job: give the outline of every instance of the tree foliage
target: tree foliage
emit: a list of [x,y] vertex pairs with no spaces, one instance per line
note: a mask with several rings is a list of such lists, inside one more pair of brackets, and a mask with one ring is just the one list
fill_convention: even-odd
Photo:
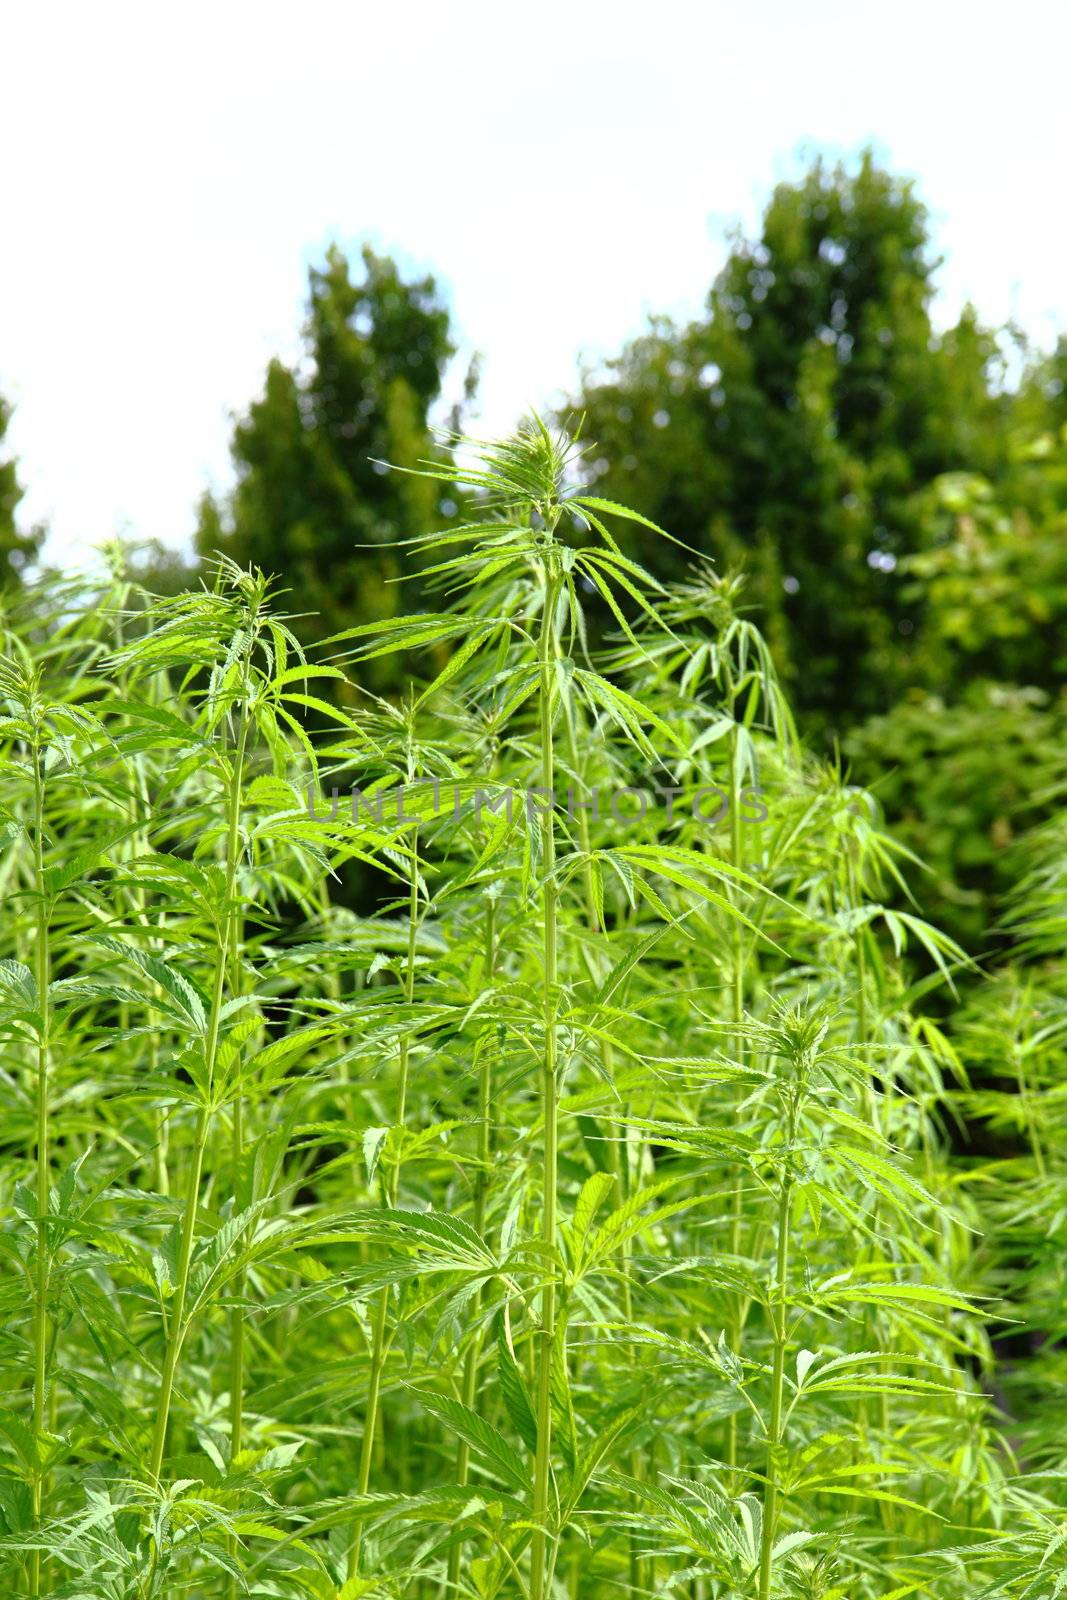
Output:
[[[833,731],[889,704],[904,680],[916,618],[899,572],[901,559],[923,547],[924,526],[913,495],[939,474],[959,468],[993,472],[1003,456],[1004,400],[990,387],[998,347],[968,310],[948,333],[935,337],[930,315],[933,267],[925,211],[909,184],[888,174],[868,154],[855,172],[817,162],[802,180],[777,187],[755,239],[737,238],[699,319],[680,327],[660,318],[603,371],[588,373],[574,408],[584,413],[627,498],[696,549],[720,561],[742,561],[753,577],[753,592],[784,661],[799,711]],[[649,554],[660,576],[678,567],[670,548]]]
[[294,624],[303,636],[392,615],[406,604],[418,605],[412,584],[401,595],[393,581],[402,573],[394,543],[413,527],[427,527],[456,514],[456,503],[419,478],[386,470],[385,463],[411,467],[432,452],[427,416],[440,395],[444,371],[453,353],[448,315],[431,276],[405,281],[393,261],[364,248],[361,275],[354,275],[344,253],[332,246],[322,267],[311,269],[304,358],[293,367],[272,360],[262,394],[235,427],[232,450],[237,479],[233,493],[221,501],[207,495],[200,508],[197,548],[203,556],[221,550],[242,564],[253,563],[280,580],[306,618]]

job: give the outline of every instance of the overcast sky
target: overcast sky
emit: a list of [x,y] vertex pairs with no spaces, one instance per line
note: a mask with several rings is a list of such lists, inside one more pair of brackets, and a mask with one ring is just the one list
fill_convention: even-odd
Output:
[[466,352],[483,351],[482,425],[506,429],[526,406],[545,404],[574,379],[577,355],[609,355],[655,311],[694,313],[723,258],[723,231],[736,220],[752,227],[775,180],[798,173],[805,152],[851,153],[869,141],[894,168],[917,178],[944,256],[938,316],[943,322],[970,298],[993,323],[1014,316],[1042,343],[1067,326],[1063,206],[1065,6],[1058,2],[764,0],[762,5],[693,0],[524,0],[323,4],[9,2],[0,13],[0,103],[5,161],[0,197],[0,391],[19,408],[11,435],[28,489],[25,512],[52,525],[51,555],[71,563],[114,531],[184,542],[201,489],[227,483],[230,418],[255,396],[270,355],[295,356],[308,268],[333,238],[354,249],[366,238],[413,268],[434,270],[451,304]]

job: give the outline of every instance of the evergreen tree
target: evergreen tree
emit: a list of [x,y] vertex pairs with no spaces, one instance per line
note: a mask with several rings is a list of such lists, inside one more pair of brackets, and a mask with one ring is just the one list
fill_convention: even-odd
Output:
[[[897,564],[921,545],[922,523],[912,496],[936,474],[964,466],[992,473],[1002,455],[1006,403],[990,382],[998,347],[969,310],[946,336],[935,339],[930,318],[932,260],[925,211],[909,184],[882,171],[868,153],[854,172],[817,163],[800,182],[778,186],[755,240],[736,239],[701,318],[682,328],[660,318],[600,374],[587,374],[576,408],[586,414],[586,431],[622,469],[619,494],[696,549],[747,568],[769,632],[786,657],[799,707],[828,731],[886,705],[905,679],[916,616],[908,604]],[[657,544],[648,559],[664,577],[680,558],[676,549]]]
[[294,368],[272,360],[263,392],[236,427],[232,448],[238,483],[224,502],[206,495],[200,507],[197,547],[202,556],[222,549],[242,565],[253,564],[281,579],[294,610],[310,613],[304,630],[309,638],[390,615],[415,603],[411,590],[389,582],[401,574],[397,551],[385,546],[455,515],[456,502],[427,479],[388,470],[382,462],[410,468],[433,452],[426,417],[441,391],[444,370],[453,353],[448,315],[431,276],[405,283],[393,261],[364,248],[362,278],[354,278],[345,255],[333,246],[322,269],[311,270],[304,359]]

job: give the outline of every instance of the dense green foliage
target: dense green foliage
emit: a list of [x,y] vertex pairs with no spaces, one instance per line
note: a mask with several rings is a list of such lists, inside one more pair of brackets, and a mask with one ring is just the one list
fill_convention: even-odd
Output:
[[929,540],[913,494],[941,473],[967,465],[978,471],[993,471],[1001,458],[1004,403],[990,388],[998,347],[968,311],[948,334],[935,339],[930,318],[932,261],[923,209],[907,184],[886,175],[867,156],[855,175],[817,165],[802,182],[777,188],[756,240],[738,240],[708,299],[705,316],[684,327],[658,322],[602,374],[591,374],[577,402],[628,500],[719,561],[742,559],[752,571],[758,602],[780,621],[797,706],[838,728],[889,704],[904,680],[915,613],[893,569]]
[[842,742],[860,774],[873,782],[898,835],[916,849],[936,877],[928,900],[941,920],[974,951],[988,952],[995,941],[998,904],[1014,880],[1015,865],[1006,848],[1015,836],[1050,812],[1049,790],[1062,772],[1067,695],[1067,432],[1060,428],[1017,438],[999,488],[976,476],[945,475],[920,496],[928,533],[928,547],[902,564],[906,596],[922,613],[916,681],[892,708],[848,732]]
[[[98,1600],[228,1597],[589,1600],[624,1594],[707,1600],[1049,1600],[1062,1589],[1064,1435],[1038,1409],[997,1412],[992,1383],[1023,1403],[1035,1369],[995,1367],[1001,1299],[1044,1339],[1062,1334],[1059,1101],[1064,1033],[1062,827],[1047,824],[1026,840],[1010,912],[1013,959],[987,988],[949,937],[893,902],[911,868],[866,795],[802,749],[766,643],[740,606],[741,586],[703,569],[668,587],[621,552],[614,531],[653,525],[586,490],[574,447],[534,423],[467,469],[426,469],[478,511],[469,523],[416,544],[451,605],[344,629],[305,658],[262,577],[223,560],[207,588],[146,605],[119,570],[107,593],[27,592],[3,666],[4,886],[0,1011],[4,1061],[0,1563],[13,1593]],[[433,681],[395,701],[321,694],[376,661],[453,646]],[[1029,1153],[960,1163],[946,1134],[953,1105],[992,1126],[1022,1126]],[[381,875],[381,903],[365,918],[334,902],[332,869],[354,858]],[[591,594],[617,619],[609,653],[587,651],[583,604]],[[1040,1361],[1044,1394],[1063,1386],[1055,1345]],[[967,1073],[993,1062],[998,1084],[979,1092]]]
[[[933,260],[924,211],[911,189],[866,158],[855,172],[817,164],[802,181],[777,188],[756,239],[738,240],[710,295],[704,316],[681,328],[662,318],[604,369],[590,373],[573,405],[598,445],[592,478],[610,462],[617,493],[699,551],[741,569],[804,730],[826,750],[845,749],[858,780],[875,785],[888,817],[935,873],[930,905],[974,953],[989,950],[998,896],[1006,891],[1003,850],[1061,757],[1067,660],[1067,341],[1042,359],[982,328],[971,311],[940,336],[931,325]],[[673,545],[650,550],[630,541],[663,579],[678,578],[684,557]],[[1011,388],[1006,374],[1022,360],[1022,374]]]
[[[826,751],[845,749],[859,781],[876,784],[888,816],[933,870],[930,907],[974,952],[988,950],[997,897],[1006,889],[1002,850],[1062,738],[1061,690],[1067,634],[1067,390],[1067,342],[1045,359],[981,326],[971,310],[940,335],[931,322],[935,265],[925,212],[912,187],[865,157],[854,170],[817,163],[801,180],[777,187],[755,238],[737,237],[700,317],[682,327],[660,317],[614,361],[588,374],[570,409],[598,445],[584,464],[592,488],[610,460],[614,491],[724,571],[739,569],[804,731]],[[336,250],[311,283],[305,361],[297,372],[276,364],[233,441],[238,484],[229,506],[204,503],[198,544],[279,575],[295,611],[317,614],[331,630],[423,604],[416,553],[380,541],[463,514],[455,493],[424,480],[382,475],[370,457],[408,464],[427,451],[424,429],[450,348],[447,320],[430,281],[405,284],[392,264],[368,254],[360,284]],[[665,582],[684,582],[692,554],[635,526],[620,532],[621,547]],[[609,636],[617,621],[596,593],[586,600],[591,636]],[[377,688],[397,688],[410,663],[390,659],[368,667]]]
[[34,570],[42,533],[17,524],[21,487],[0,402],[0,897],[0,1368],[0,1576],[5,1592],[73,1599],[594,1600],[622,1595],[698,1600],[1053,1600],[1065,1585],[1064,1155],[1067,650],[1067,342],[1040,360],[965,315],[935,333],[927,217],[911,189],[868,159],[778,187],[755,238],[737,238],[700,317],[682,327],[663,319],[582,383],[580,445],[533,422],[498,447],[430,432],[454,346],[436,286],[365,250],[359,274],[336,248],[312,275],[302,361],[272,366],[233,439],[234,491],[200,505],[196,569],[112,547],[99,587]]

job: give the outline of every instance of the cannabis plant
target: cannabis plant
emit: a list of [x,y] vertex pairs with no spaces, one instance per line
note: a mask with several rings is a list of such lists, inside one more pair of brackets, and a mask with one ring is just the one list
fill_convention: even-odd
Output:
[[[0,1173],[0,1564],[9,1593],[83,1600],[401,1600],[900,1600],[1049,1599],[1063,1589],[1062,1448],[1048,1397],[1063,1393],[1060,1187],[1063,1045],[1061,832],[1030,839],[1011,908],[1012,961],[991,981],[920,912],[921,865],[887,831],[873,797],[805,751],[740,576],[697,565],[671,590],[629,551],[671,535],[589,488],[582,445],[532,419],[506,442],[454,441],[420,471],[459,490],[470,522],[403,542],[433,609],[341,631],[303,649],[270,578],[219,561],[197,590],[167,599],[143,593],[118,549],[99,585],[32,589],[10,614],[0,690],[2,1150]],[[390,700],[369,692],[386,657],[409,679]],[[977,1155],[975,1128],[1004,1147]]]

